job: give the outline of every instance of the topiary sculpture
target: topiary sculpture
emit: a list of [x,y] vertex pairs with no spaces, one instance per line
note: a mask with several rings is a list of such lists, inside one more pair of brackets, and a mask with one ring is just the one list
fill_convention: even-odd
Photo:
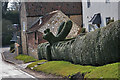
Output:
[[[51,45],[59,41],[61,41],[65,40],[65,39],[69,33],[72,27],[72,22],[70,19],[69,21],[61,23],[60,28],[59,26],[58,32],[56,36],[54,36],[52,32],[51,33],[49,28],[48,28],[43,32],[46,34],[43,35],[43,39],[47,40],[49,43],[48,45],[48,42],[45,46],[45,48],[46,52],[45,50],[46,54],[45,58],[48,60],[52,60],[51,55]],[[39,56],[39,58],[43,58],[40,56],[43,56],[39,54],[41,54],[39,50],[38,52]],[[42,44],[41,43],[41,45],[42,45]],[[40,48],[41,48],[41,47],[40,46]]]
[[52,32],[51,33],[49,28],[48,28],[44,31],[45,35],[44,34],[43,39],[47,40],[50,44],[51,45],[56,42],[65,40],[65,39],[69,33],[72,27],[72,21],[70,20],[65,23],[64,21],[62,24],[61,24],[58,30],[58,32],[55,38],[55,36],[54,36]]

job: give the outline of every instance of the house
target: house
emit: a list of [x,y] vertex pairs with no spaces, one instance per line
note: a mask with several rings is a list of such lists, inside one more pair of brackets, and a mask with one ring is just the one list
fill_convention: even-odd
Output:
[[[38,19],[32,24],[31,28],[30,28],[26,31],[27,35],[26,33],[27,37],[27,41],[28,55],[32,56],[36,58],[38,58],[37,52],[37,48],[40,43],[46,42],[47,41],[43,39],[44,29],[45,31],[48,27],[50,29],[52,33],[56,36],[58,31],[58,29],[62,22],[68,22],[66,21],[70,20],[70,18],[60,11],[58,10],[54,11],[53,11],[43,16]],[[79,29],[80,27],[74,22],[73,21],[73,26],[70,32],[67,37],[68,38],[76,37]]]
[[40,17],[50,12],[57,10],[61,10],[66,15],[73,21],[78,25],[81,26],[82,22],[82,3],[80,2],[23,2],[21,3],[20,12],[20,18],[21,28],[21,32],[22,50],[23,54],[28,54],[27,43],[27,39],[26,30],[30,28],[34,21],[36,21]]
[[86,29],[88,32],[93,31],[97,28],[103,27],[107,25],[107,23],[108,25],[110,21],[115,21],[120,19],[120,15],[119,17],[120,11],[120,2],[118,2],[115,0],[102,0],[98,2],[96,1],[95,3],[95,0],[84,0],[82,1],[83,13],[83,27],[86,28]]

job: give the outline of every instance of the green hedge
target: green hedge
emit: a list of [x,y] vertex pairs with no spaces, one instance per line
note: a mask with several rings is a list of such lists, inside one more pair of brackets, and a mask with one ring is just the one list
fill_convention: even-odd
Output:
[[[105,27],[98,29],[83,36],[77,36],[76,38],[69,41],[63,41],[55,43],[51,46],[51,53],[52,59],[59,60],[66,60],[71,61],[75,63],[84,64],[89,65],[87,64],[94,65],[103,65],[105,64],[119,61],[119,57],[120,49],[119,50],[120,44],[120,36],[119,38],[120,32],[120,21],[116,21],[116,22],[110,24]],[[42,43],[44,44],[40,44],[38,49],[39,53],[38,54],[40,55],[39,58],[45,58],[46,55],[47,57],[46,50],[46,46],[44,46],[48,44],[49,43]]]

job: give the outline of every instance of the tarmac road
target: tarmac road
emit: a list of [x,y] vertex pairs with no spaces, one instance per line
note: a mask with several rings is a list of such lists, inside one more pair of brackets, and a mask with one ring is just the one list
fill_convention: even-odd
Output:
[[[0,60],[2,64],[1,66],[0,64],[1,69],[0,67],[0,72],[1,72],[3,73],[0,73],[1,74],[3,75],[0,75],[0,77],[4,78],[32,78],[32,80],[36,80],[36,78],[29,74],[20,70],[20,69],[13,65],[2,60],[2,58],[1,53],[0,56]],[[4,51],[4,52],[9,50],[9,47],[3,47],[5,48],[0,48],[0,53],[2,52]],[[1,71],[1,70],[2,70],[3,71]],[[14,79],[14,80],[15,80],[16,79]]]

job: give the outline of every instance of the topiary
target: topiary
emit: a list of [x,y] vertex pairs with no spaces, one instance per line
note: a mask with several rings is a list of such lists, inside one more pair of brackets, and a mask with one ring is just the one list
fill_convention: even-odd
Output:
[[58,29],[58,31],[57,35],[61,32],[65,24],[65,22],[62,22]]
[[60,28],[62,28],[60,33],[57,35],[56,36],[59,41],[64,40],[66,38],[70,31],[72,27],[72,23],[73,24],[71,20],[67,21],[64,25],[65,26]]
[[50,44],[51,45],[56,42],[60,41],[65,40],[65,39],[69,33],[72,27],[72,21],[70,20],[65,23],[64,21],[62,24],[61,24],[58,30],[58,32],[55,38],[55,36],[54,36],[52,32],[50,32],[50,29],[47,29],[44,31],[45,35],[44,34],[43,39],[47,40]]

